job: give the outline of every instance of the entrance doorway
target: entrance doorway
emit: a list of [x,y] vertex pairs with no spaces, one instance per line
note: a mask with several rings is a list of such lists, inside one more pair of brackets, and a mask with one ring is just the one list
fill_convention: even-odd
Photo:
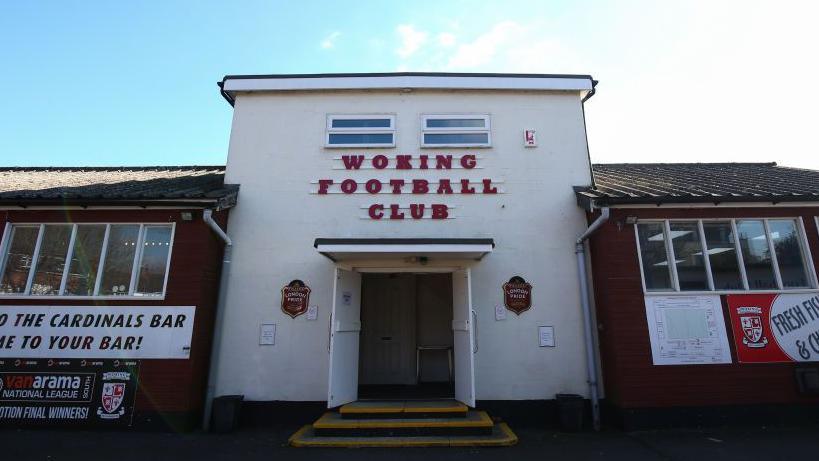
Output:
[[452,273],[372,273],[362,275],[361,327],[359,361],[359,399],[411,398],[452,398],[454,394]]
[[395,272],[380,270],[369,273],[337,267],[330,324],[328,407],[333,408],[359,399],[360,391],[369,398],[409,398],[405,393],[418,392],[417,398],[435,398],[434,392],[443,397],[454,395],[455,399],[471,407],[475,407],[474,360],[475,347],[474,332],[474,313],[471,300],[471,274],[468,268],[463,269]]

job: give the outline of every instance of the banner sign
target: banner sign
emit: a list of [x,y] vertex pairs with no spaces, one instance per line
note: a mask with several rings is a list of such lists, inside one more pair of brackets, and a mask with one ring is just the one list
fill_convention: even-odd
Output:
[[138,381],[139,361],[127,360],[114,360],[0,359],[0,425],[77,426],[128,426],[132,424],[135,395]]
[[732,359],[719,295],[687,296],[679,295],[667,296],[651,295],[645,297],[646,316],[649,332],[653,363],[655,365],[722,364],[732,363]]
[[727,299],[738,360],[742,363],[797,362],[819,361],[819,293],[802,293],[800,294],[776,294],[728,295]]
[[124,359],[189,359],[195,311],[193,306],[178,307],[152,306],[129,307],[109,306],[0,306],[0,358],[43,358],[62,359],[73,358],[98,359],[109,358]]

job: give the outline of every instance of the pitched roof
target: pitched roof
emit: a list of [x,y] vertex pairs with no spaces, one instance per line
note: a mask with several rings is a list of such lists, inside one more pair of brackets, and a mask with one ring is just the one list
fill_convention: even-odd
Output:
[[574,187],[580,206],[592,202],[599,206],[625,204],[702,203],[746,202],[792,202],[819,201],[819,171],[779,166],[775,163],[637,163],[633,164],[593,164],[594,186]]
[[136,205],[160,202],[172,205],[210,205],[225,208],[234,205],[239,186],[224,184],[224,166],[155,166],[151,167],[12,167],[0,168],[0,204],[15,205],[57,205],[122,204]]

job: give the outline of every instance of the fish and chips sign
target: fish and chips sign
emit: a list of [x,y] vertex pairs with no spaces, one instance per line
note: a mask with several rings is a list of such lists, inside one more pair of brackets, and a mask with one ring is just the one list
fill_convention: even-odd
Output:
[[796,294],[728,295],[727,300],[739,363],[808,362],[819,361],[819,294],[815,293]]

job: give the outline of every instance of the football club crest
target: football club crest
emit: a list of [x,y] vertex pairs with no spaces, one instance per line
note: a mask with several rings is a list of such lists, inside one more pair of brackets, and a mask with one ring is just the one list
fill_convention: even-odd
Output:
[[757,307],[738,307],[737,311],[742,329],[743,335],[743,344],[751,348],[761,348],[766,346],[768,341],[764,334],[761,312],[761,308]]
[[309,297],[311,290],[303,281],[297,279],[292,281],[282,289],[282,298],[281,307],[283,312],[293,318],[303,314],[308,310],[309,302]]
[[125,388],[125,384],[121,383],[105,383],[103,386],[102,396],[101,400],[103,409],[108,413],[112,413],[119,409],[124,399]]
[[[96,413],[102,419],[109,420],[118,419],[125,414],[126,409],[123,404],[126,396],[127,383],[131,378],[131,373],[122,371],[103,372],[103,384],[101,389],[100,404]],[[113,380],[113,382],[105,382],[109,380]]]
[[507,309],[518,315],[530,309],[532,304],[532,286],[519,276],[514,276],[507,282],[503,284],[504,304]]

